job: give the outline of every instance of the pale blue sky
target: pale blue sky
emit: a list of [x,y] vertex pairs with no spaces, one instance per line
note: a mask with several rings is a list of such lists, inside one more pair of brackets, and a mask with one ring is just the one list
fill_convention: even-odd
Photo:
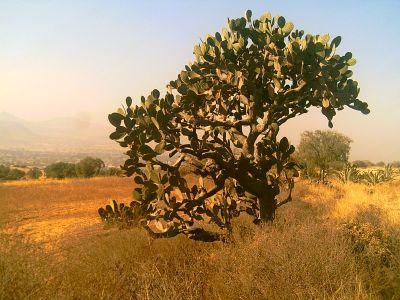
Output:
[[[400,26],[400,1],[291,1],[287,0],[263,1],[160,1],[39,1],[0,0],[0,111],[6,111],[20,117],[32,120],[38,120],[89,112],[93,119],[106,121],[106,114],[115,109],[128,94],[135,99],[155,88],[162,89],[193,57],[193,46],[207,33],[214,33],[225,26],[227,17],[241,17],[246,9],[252,9],[254,17],[268,11],[294,22],[296,28],[304,29],[307,33],[341,35],[343,39],[338,52],[352,51],[358,62],[354,69],[354,78],[359,81],[362,99],[370,104],[371,114],[367,116],[351,110],[341,112],[334,120],[334,129],[344,133],[354,140],[351,157],[355,159],[363,159],[391,161],[400,158],[399,132],[400,128],[400,76],[399,72]],[[289,123],[283,130],[294,144],[298,143],[300,133],[304,130],[327,128],[327,122],[320,113],[314,112]]]

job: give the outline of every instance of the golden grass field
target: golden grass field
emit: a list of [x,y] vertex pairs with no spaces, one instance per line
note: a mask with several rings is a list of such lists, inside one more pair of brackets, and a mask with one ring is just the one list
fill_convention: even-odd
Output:
[[314,185],[303,180],[297,183],[292,202],[279,209],[274,224],[257,227],[245,216],[238,218],[234,225],[234,240],[230,243],[207,243],[192,241],[183,236],[168,239],[152,240],[143,229],[120,230],[105,230],[97,214],[98,207],[103,206],[112,198],[122,202],[129,202],[133,184],[132,178],[107,177],[86,179],[21,181],[0,183],[0,299],[252,299],[400,299],[400,180],[371,187],[359,184],[343,184],[335,183],[331,186]]

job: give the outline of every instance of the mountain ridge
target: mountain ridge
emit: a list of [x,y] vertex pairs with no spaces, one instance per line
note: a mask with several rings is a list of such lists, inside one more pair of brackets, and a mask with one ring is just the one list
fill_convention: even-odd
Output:
[[112,129],[104,125],[93,122],[88,119],[76,117],[66,117],[54,118],[42,121],[30,121],[16,116],[4,111],[0,113],[0,147],[4,149],[11,148],[15,149],[22,148],[32,148],[53,151],[68,150],[66,151],[87,150],[110,150],[118,148],[108,137]]

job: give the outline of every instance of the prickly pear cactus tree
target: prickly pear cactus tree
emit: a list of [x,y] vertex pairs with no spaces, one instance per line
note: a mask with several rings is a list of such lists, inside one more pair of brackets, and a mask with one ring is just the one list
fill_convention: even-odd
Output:
[[[177,78],[169,83],[166,94],[162,97],[157,89],[146,97],[141,97],[141,105],[133,105],[130,96],[126,100],[126,106],[109,115],[109,120],[116,130],[109,137],[127,149],[128,158],[123,167],[128,177],[133,175],[137,186],[133,192],[133,197],[144,213],[142,222],[152,233],[167,236],[190,232],[192,226],[204,220],[230,230],[232,218],[243,212],[253,215],[256,223],[273,220],[277,207],[290,201],[294,178],[298,175],[295,164],[290,158],[295,149],[285,137],[277,139],[279,127],[290,119],[307,112],[312,107],[318,107],[327,118],[329,127],[333,127],[332,120],[337,111],[347,107],[369,114],[368,105],[358,99],[359,90],[357,82],[351,79],[353,73],[350,69],[356,62],[349,51],[343,56],[336,52],[342,38],[338,37],[331,40],[329,35],[305,35],[303,30],[295,30],[293,24],[281,16],[272,17],[269,12],[252,21],[252,11],[247,11],[245,17],[228,20],[228,27],[212,35],[208,35],[194,48],[195,60],[181,71]],[[196,177],[194,181],[180,175],[181,168],[189,165]],[[285,186],[289,196],[278,204],[277,196]]]

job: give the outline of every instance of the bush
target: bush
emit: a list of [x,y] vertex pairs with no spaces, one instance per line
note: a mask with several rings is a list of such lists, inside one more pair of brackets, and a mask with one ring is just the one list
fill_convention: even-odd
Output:
[[76,173],[78,177],[83,177],[87,178],[96,176],[100,174],[101,170],[105,167],[104,163],[101,159],[97,158],[90,157],[86,157],[78,162],[75,166]]
[[108,168],[104,168],[101,170],[100,171],[98,175],[103,176],[122,176],[123,174],[122,170],[120,168],[110,167]]
[[400,161],[393,161],[391,164],[392,167],[395,168],[400,168]]
[[338,171],[335,173],[339,180],[343,182],[343,183],[347,183],[351,181],[354,182],[359,182],[360,180],[360,172],[355,165],[347,164],[346,164],[344,168],[342,170]]
[[27,176],[32,179],[37,179],[41,177],[42,173],[40,169],[36,167],[35,167],[31,169],[27,172]]
[[317,130],[315,131],[306,131],[301,134],[301,138],[298,150],[297,159],[299,160],[300,164],[304,166],[306,175],[313,177],[318,176],[320,182],[326,182],[329,170],[338,170],[346,164],[349,156],[351,139],[341,133],[327,130]]
[[394,176],[394,171],[391,165],[387,165],[384,170],[378,169],[380,170],[370,170],[363,173],[362,172],[361,178],[364,182],[371,185],[375,185],[380,183],[389,181],[393,180]]
[[370,167],[374,165],[371,161],[365,160],[357,160],[352,162],[353,166],[357,167],[358,168],[366,168]]
[[101,218],[105,225],[110,226],[115,226],[120,229],[133,227],[137,226],[140,218],[140,213],[137,206],[135,206],[135,202],[132,202],[130,206],[126,205],[122,203],[118,204],[116,200],[110,201],[110,205],[106,205],[105,208],[99,208],[98,212]]
[[10,169],[9,173],[7,175],[4,179],[9,180],[18,180],[24,177],[25,176],[25,172],[21,170],[17,169]]
[[17,180],[22,178],[25,176],[25,172],[21,170],[17,169],[11,169],[10,167],[2,165],[0,165],[0,180]]
[[62,162],[58,162],[50,165],[45,168],[45,171],[46,177],[51,178],[61,179],[66,178],[70,178],[77,177],[77,175],[75,169],[75,164]]
[[4,165],[0,165],[0,179],[5,179],[10,171],[10,168],[9,167]]

